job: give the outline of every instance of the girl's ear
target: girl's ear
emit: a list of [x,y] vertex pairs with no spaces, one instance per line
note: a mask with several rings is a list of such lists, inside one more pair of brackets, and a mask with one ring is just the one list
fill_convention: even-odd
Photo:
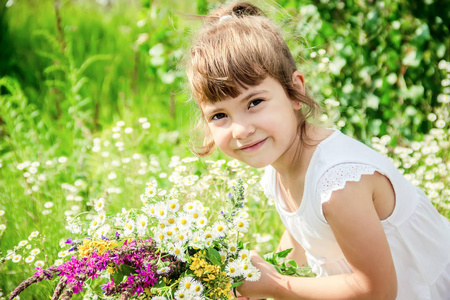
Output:
[[292,79],[293,85],[303,96],[305,93],[305,82],[303,74],[299,71],[297,69],[292,75]]

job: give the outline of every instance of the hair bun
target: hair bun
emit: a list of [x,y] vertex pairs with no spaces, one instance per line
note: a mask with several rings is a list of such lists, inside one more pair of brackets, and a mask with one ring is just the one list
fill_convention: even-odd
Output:
[[265,15],[263,11],[259,8],[252,4],[245,2],[240,2],[233,5],[232,4],[231,13],[232,14],[238,17],[251,16],[261,16]]

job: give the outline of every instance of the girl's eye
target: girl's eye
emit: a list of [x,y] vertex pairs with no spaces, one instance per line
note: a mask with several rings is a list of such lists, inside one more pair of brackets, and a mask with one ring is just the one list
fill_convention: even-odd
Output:
[[253,107],[256,106],[262,102],[264,101],[261,99],[255,99],[251,101],[249,105],[249,107]]
[[222,113],[218,113],[214,115],[213,115],[211,119],[212,120],[219,120],[226,117],[226,114]]

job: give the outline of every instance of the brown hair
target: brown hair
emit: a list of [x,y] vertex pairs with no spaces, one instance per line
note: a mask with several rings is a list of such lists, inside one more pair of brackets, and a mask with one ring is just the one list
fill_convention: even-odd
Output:
[[[226,5],[221,5],[207,16],[205,24],[199,31],[191,46],[187,64],[187,74],[192,94],[200,108],[203,103],[222,101],[228,97],[236,98],[241,93],[240,89],[256,85],[269,76],[280,82],[289,98],[303,104],[298,127],[302,141],[307,119],[321,109],[316,101],[306,93],[302,94],[293,86],[292,75],[297,69],[296,63],[280,31],[271,20],[267,18],[261,9],[249,3],[243,2],[233,2]],[[197,155],[204,156],[211,154],[215,149],[215,144],[202,116],[196,129],[203,131],[203,145],[194,150]]]

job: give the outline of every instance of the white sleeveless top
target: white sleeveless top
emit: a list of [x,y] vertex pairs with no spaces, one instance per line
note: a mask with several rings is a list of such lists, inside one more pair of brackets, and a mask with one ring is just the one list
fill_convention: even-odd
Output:
[[372,174],[376,171],[386,176],[392,184],[396,197],[394,212],[386,219],[381,221],[389,243],[397,274],[398,286],[398,300],[439,300],[450,299],[450,222],[436,211],[427,197],[421,190],[405,179],[388,158],[365,145],[343,134],[339,131],[336,131],[318,145],[312,157],[305,177],[304,192],[300,207],[294,212],[289,212],[283,200],[277,196],[279,192],[275,168],[267,166],[261,182],[267,197],[275,200],[276,209],[288,231],[305,250],[308,262],[317,276],[327,276],[353,272],[351,267],[342,252],[322,212],[322,204],[330,199],[332,192],[344,188],[347,181],[360,181],[361,175]]

